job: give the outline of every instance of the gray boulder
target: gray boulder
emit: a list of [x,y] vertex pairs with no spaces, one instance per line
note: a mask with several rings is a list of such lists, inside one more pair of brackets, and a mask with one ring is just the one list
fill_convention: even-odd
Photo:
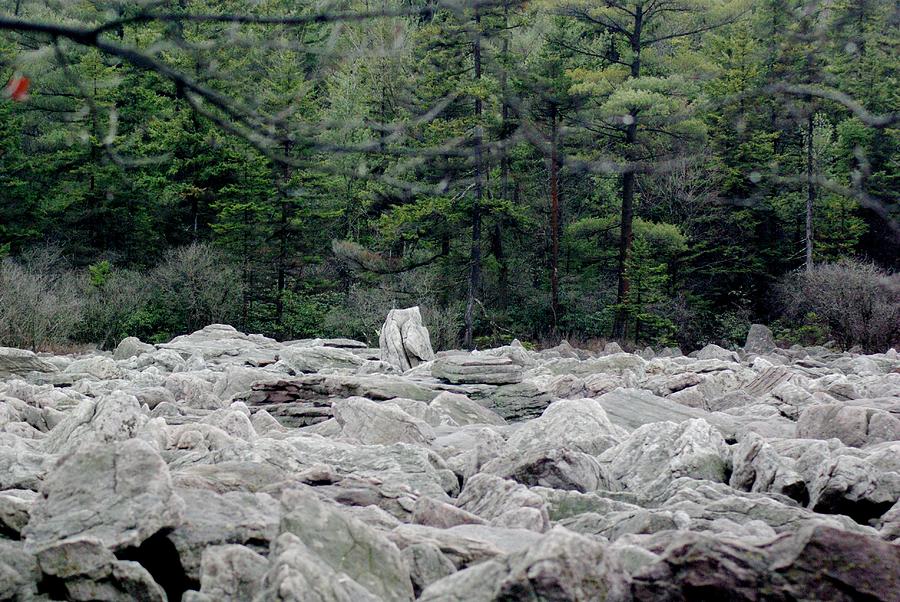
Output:
[[428,542],[411,545],[403,549],[402,554],[408,565],[416,596],[429,585],[455,572],[457,567],[443,553],[437,545]]
[[540,416],[543,411],[553,400],[553,395],[544,388],[533,381],[529,380],[523,382],[499,386],[488,394],[485,400],[490,410],[510,422],[520,421]]
[[673,401],[654,395],[650,392],[638,389],[617,389],[594,399],[601,406],[612,423],[627,429],[635,429],[646,424],[666,421],[679,422],[691,419],[708,417],[708,413],[695,408],[690,408]]
[[607,485],[607,481],[600,463],[592,456],[584,453],[563,448],[539,450],[520,455],[505,456],[489,462],[483,466],[483,472],[494,474],[505,479],[510,479],[528,486],[540,486],[568,490],[574,490],[583,492],[596,490]]
[[413,507],[412,522],[421,525],[442,528],[448,528],[463,524],[484,524],[488,523],[482,517],[464,509],[443,501],[435,500],[427,496],[420,496]]
[[164,444],[165,436],[160,419],[151,420],[142,410],[136,397],[122,392],[115,392],[97,399],[85,401],[66,414],[63,420],[52,430],[44,441],[44,449],[50,453],[69,453],[83,446],[95,443],[110,443],[139,437],[157,448]]
[[715,344],[708,344],[703,348],[696,352],[696,358],[702,360],[708,360],[712,359],[733,362],[739,362],[739,357],[735,352],[727,350]]
[[271,553],[270,568],[263,577],[260,592],[255,599],[258,602],[270,601],[289,602],[379,602],[388,598],[383,598],[369,591],[346,573],[335,569],[332,564],[318,554],[316,548],[305,543],[303,539],[291,533],[284,533],[276,540]]
[[226,602],[241,602],[252,600],[262,588],[262,582],[269,565],[266,558],[247,547],[236,544],[210,546],[203,551],[202,556],[200,584],[200,592],[217,601]]
[[752,324],[747,335],[744,350],[748,353],[763,355],[773,352],[777,349],[772,331],[766,326],[759,324]]
[[541,535],[531,530],[483,525],[465,524],[443,529],[419,525],[401,524],[387,535],[401,550],[419,543],[429,543],[438,547],[447,557],[459,569],[504,555],[518,552],[525,549],[540,539]]
[[24,550],[23,542],[0,538],[0,600],[33,600],[37,592],[37,585],[40,580],[40,570],[36,558]]
[[549,515],[546,505],[540,495],[533,493],[526,487],[516,482],[488,474],[477,474],[467,481],[457,500],[457,506],[490,521],[492,525],[528,529],[544,533],[549,527]]
[[132,600],[163,601],[167,599],[165,592],[146,569],[137,562],[117,559],[115,555],[107,549],[102,541],[93,537],[75,537],[53,543],[40,549],[36,555],[43,574],[57,581],[64,590],[66,600],[124,602]]
[[599,576],[598,569],[604,559],[604,546],[589,538],[557,526],[527,548],[504,558],[494,559],[458,572],[433,583],[423,591],[418,602],[485,602],[507,600],[606,600],[607,586]]
[[237,491],[220,494],[205,489],[176,489],[178,496],[186,503],[182,523],[166,535],[177,551],[183,570],[190,580],[202,582],[202,563],[205,557],[205,550],[212,546],[227,544],[241,544],[258,553],[267,553],[270,542],[277,538],[279,518],[279,502],[267,494]]
[[632,433],[625,441],[600,455],[600,461],[606,474],[615,488],[641,492],[651,492],[680,477],[689,477],[724,482],[730,465],[730,451],[720,432],[702,419],[693,419],[681,423],[665,422],[645,425]]
[[900,441],[900,417],[892,413],[880,409],[861,406],[849,406],[842,403],[829,403],[831,404],[811,405],[803,410],[797,422],[797,436],[801,438],[827,439],[836,438],[848,446],[861,447],[874,443],[890,441]]
[[11,536],[17,539],[29,520],[31,507],[36,499],[37,495],[34,491],[28,490],[13,489],[13,490],[0,491],[0,536]]
[[381,353],[381,360],[404,372],[420,364],[435,359],[427,328],[423,325],[419,308],[415,306],[407,309],[394,309],[390,311],[382,327],[379,337],[379,345]]
[[443,355],[434,361],[431,372],[433,376],[450,383],[457,384],[487,384],[498,385],[519,383],[522,379],[522,367],[506,357],[497,357],[478,353],[460,354]]
[[361,521],[343,513],[339,509],[320,500],[311,488],[285,490],[281,500],[283,511],[281,522],[281,532],[292,533],[336,573],[345,573],[377,598],[400,601],[413,599],[413,590],[407,566],[398,548],[383,536]]
[[332,407],[335,419],[341,427],[341,435],[365,444],[379,444],[408,443],[426,446],[435,438],[434,431],[427,423],[404,412],[397,407],[387,404],[379,404],[361,397],[352,397],[348,399],[335,401]]
[[281,363],[297,374],[319,372],[324,370],[355,369],[363,364],[364,360],[348,350],[338,348],[321,346],[299,347],[293,347],[289,346],[282,349],[279,353]]
[[0,347],[0,378],[7,378],[16,375],[24,375],[30,372],[43,372],[48,373],[58,371],[55,366],[41,358],[31,351],[21,349],[5,347]]
[[115,550],[138,545],[162,529],[170,529],[180,524],[184,513],[184,502],[175,494],[167,467],[157,452],[145,442],[132,439],[107,445],[90,445],[64,457],[47,476],[42,486],[42,495],[32,508],[29,523],[23,531],[28,549],[37,550],[59,541],[74,537],[92,537],[98,539],[104,546]]
[[479,424],[503,425],[507,422],[501,417],[490,410],[473,401],[464,395],[445,391],[436,396],[429,404],[431,408],[460,426]]
[[145,353],[153,352],[156,348],[152,345],[144,343],[136,337],[126,337],[119,343],[113,353],[113,359],[118,360],[125,360],[133,357],[137,357]]
[[622,441],[629,434],[626,430],[612,423],[601,405],[595,399],[565,399],[551,403],[540,417],[526,422],[509,437],[508,446],[518,452],[524,452],[563,447],[593,455],[597,455]]

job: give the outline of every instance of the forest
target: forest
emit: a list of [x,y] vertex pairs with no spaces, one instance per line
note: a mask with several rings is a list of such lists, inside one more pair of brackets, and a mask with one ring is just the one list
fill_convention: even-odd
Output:
[[751,323],[769,323],[779,341],[881,351],[900,341],[900,91],[900,8],[891,0],[471,0],[177,0],[0,0],[0,164],[0,345],[59,351],[87,343],[110,349],[126,335],[157,343],[215,322],[284,340],[342,336],[377,344],[379,327],[390,308],[419,305],[436,348],[493,346],[519,339],[529,345],[620,341],[627,348],[742,344]]

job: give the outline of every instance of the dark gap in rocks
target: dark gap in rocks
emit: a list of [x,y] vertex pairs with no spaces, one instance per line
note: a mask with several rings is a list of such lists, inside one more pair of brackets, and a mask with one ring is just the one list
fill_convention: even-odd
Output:
[[43,574],[41,579],[37,584],[37,594],[43,595],[52,600],[64,600],[68,599],[68,593],[63,579],[56,577]]
[[733,438],[725,438],[725,440],[726,444],[731,445],[735,445],[739,442],[738,441],[737,439],[732,437]]
[[692,585],[686,584],[682,586],[683,599],[698,602],[734,602],[741,598],[721,585]]
[[724,483],[728,484],[729,483],[733,473],[733,467],[731,466],[726,466],[724,470]]
[[259,554],[264,557],[268,558],[271,542],[268,540],[260,538],[251,538],[241,543],[246,547]]
[[454,473],[457,479],[459,489],[460,493],[464,488],[465,480],[463,475],[459,473]]
[[181,563],[179,554],[173,543],[169,540],[165,531],[160,531],[155,534],[136,547],[126,548],[116,553],[117,559],[137,562],[147,570],[156,582],[165,592],[170,602],[177,602],[181,600],[184,593],[190,589],[199,589],[200,584],[192,580],[187,576]]
[[4,538],[14,540],[21,540],[22,538],[20,533],[14,529],[5,525],[0,525],[0,539]]
[[830,499],[820,499],[816,505],[811,509],[816,512],[824,514],[839,514],[847,516],[862,525],[869,525],[872,520],[879,518],[893,507],[893,503],[889,502],[877,503],[865,500],[855,501],[851,501],[839,496],[835,496]]
[[801,482],[784,490],[783,493],[792,499],[796,501],[803,507],[808,506],[810,499],[809,493],[805,483]]

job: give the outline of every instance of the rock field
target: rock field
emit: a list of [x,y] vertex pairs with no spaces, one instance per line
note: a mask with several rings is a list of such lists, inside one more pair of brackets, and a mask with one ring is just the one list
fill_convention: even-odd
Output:
[[825,347],[778,349],[766,327],[754,326],[742,351],[710,346],[684,357],[677,348],[626,354],[614,343],[598,354],[562,345],[535,353],[518,344],[475,352],[433,352],[417,308],[391,311],[381,333],[380,350],[346,338],[283,342],[216,324],[157,346],[126,338],[114,352],[59,356],[0,347],[0,600],[370,601],[475,602],[481,601],[780,600],[900,600],[900,355],[840,353]]

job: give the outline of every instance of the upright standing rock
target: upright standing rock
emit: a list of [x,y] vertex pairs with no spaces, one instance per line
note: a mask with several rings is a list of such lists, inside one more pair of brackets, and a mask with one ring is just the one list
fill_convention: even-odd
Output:
[[427,328],[423,325],[421,316],[418,306],[405,309],[394,309],[390,311],[382,328],[379,340],[382,361],[386,362],[402,371],[406,371],[424,362],[434,359],[434,354]]
[[766,326],[759,324],[754,324],[750,327],[744,347],[745,352],[763,355],[775,351],[777,348],[772,331]]

